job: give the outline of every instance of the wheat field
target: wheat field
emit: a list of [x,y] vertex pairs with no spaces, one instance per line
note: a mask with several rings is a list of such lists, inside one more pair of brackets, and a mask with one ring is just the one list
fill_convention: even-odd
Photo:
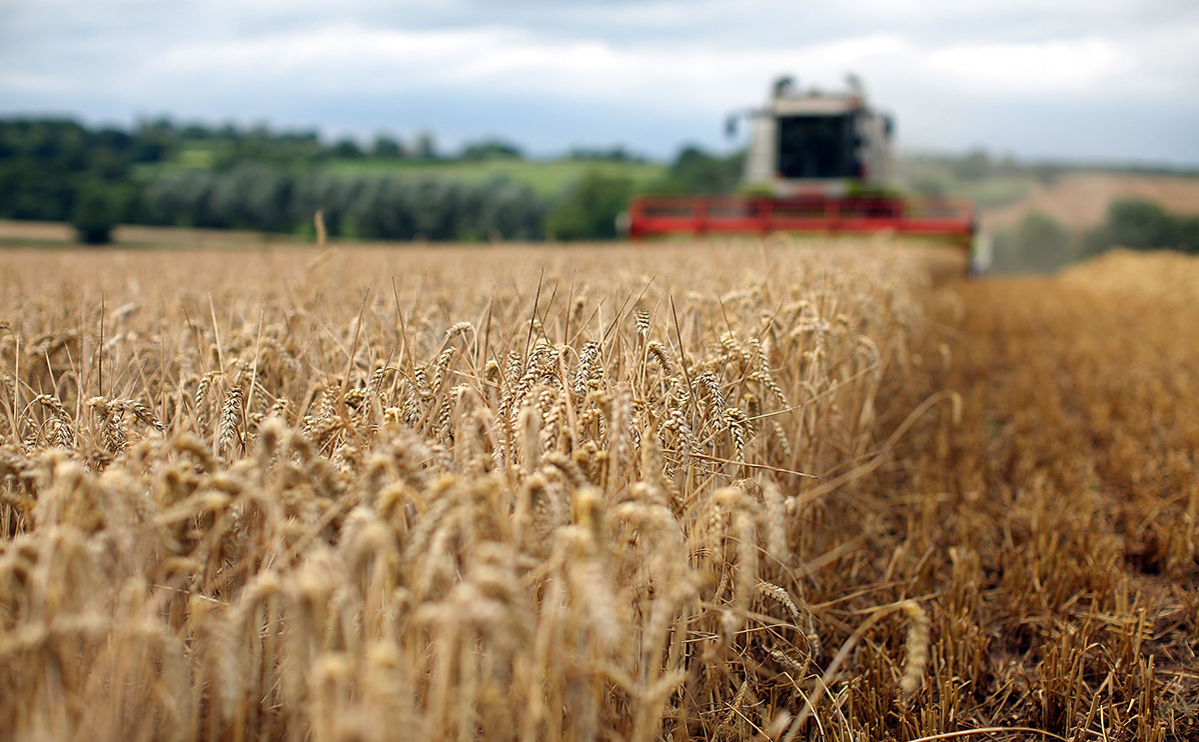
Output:
[[647,740],[1188,739],[1199,733],[1196,572],[1198,343],[1187,334],[1199,268],[1184,258],[1113,255],[1053,280],[966,283],[951,249],[880,243],[772,241],[627,247],[354,248],[104,252],[5,250],[0,257],[0,730],[12,740]]

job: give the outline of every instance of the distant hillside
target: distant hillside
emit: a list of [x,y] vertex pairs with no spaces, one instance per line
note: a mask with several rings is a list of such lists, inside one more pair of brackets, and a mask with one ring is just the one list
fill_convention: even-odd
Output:
[[1030,212],[1038,211],[1054,219],[1070,230],[1092,229],[1102,223],[1112,202],[1119,199],[1140,200],[1156,203],[1169,212],[1184,215],[1199,215],[1199,176],[1155,175],[1126,172],[1080,172],[1064,174],[1051,179],[1049,183],[1037,181],[1030,183],[1028,193],[1010,204],[981,210],[981,226],[985,231],[1015,226]]

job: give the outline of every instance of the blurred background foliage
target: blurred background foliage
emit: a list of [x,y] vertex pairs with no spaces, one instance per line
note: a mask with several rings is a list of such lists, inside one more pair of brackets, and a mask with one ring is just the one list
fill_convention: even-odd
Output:
[[432,133],[418,133],[408,142],[381,133],[368,147],[348,138],[326,144],[313,132],[274,132],[263,126],[246,129],[175,124],[168,120],[145,121],[129,132],[111,128],[91,130],[71,120],[0,120],[0,218],[72,222],[83,242],[106,243],[117,223],[244,229],[283,233],[310,234],[313,212],[322,209],[331,235],[343,238],[457,240],[615,239],[616,218],[636,191],[726,192],[734,188],[740,168],[736,157],[716,157],[693,147],[685,148],[671,167],[653,163],[619,148],[608,150],[576,149],[556,161],[528,160],[518,146],[495,137],[466,143],[456,155],[442,154]]
[[385,176],[335,177],[321,171],[299,175],[266,164],[249,162],[224,170],[186,171],[167,174],[149,183],[141,194],[145,223],[178,226],[244,229],[307,234],[314,213],[321,209],[330,235],[362,239],[426,239],[430,240],[539,239],[547,203],[525,186],[503,179],[477,185],[444,180],[405,180]]
[[630,178],[606,174],[597,170],[589,170],[561,197],[547,215],[545,228],[548,238],[559,240],[610,239],[618,237],[616,221],[620,212],[625,209],[634,190],[633,182]]
[[[262,126],[179,124],[167,119],[145,120],[127,131],[111,127],[90,128],[66,119],[0,119],[0,219],[70,221],[83,243],[107,243],[117,223],[240,229],[311,235],[313,212],[321,209],[332,237],[355,239],[425,239],[434,241],[529,240],[600,240],[617,238],[617,219],[635,193],[724,194],[737,190],[743,154],[716,154],[685,145],[669,163],[657,163],[620,148],[600,149],[575,148],[555,159],[529,159],[519,146],[494,136],[465,144],[455,153],[444,152],[431,132],[418,132],[406,140],[382,133],[366,144],[347,138],[326,143],[313,131],[278,131]],[[1047,272],[1118,245],[1136,249],[1199,250],[1199,219],[1175,215],[1148,201],[1115,201],[1103,225],[1091,231],[1072,231],[1046,214],[1031,210],[1014,225],[994,231],[994,269],[999,272]],[[981,209],[1012,203],[1037,187],[1051,184],[1070,168],[1054,163],[1027,164],[977,150],[958,156],[912,155],[899,158],[899,176],[904,189],[919,196],[967,196]]]
[[1091,230],[1075,233],[1047,214],[1034,210],[1027,213],[1014,228],[998,229],[994,235],[994,258],[991,268],[995,273],[1049,273],[1077,260],[1094,256],[1114,248],[1137,250],[1175,250],[1191,254],[1199,254],[1199,217],[1172,214],[1151,201],[1124,199],[1111,202],[1104,223]]
[[1000,229],[994,235],[994,259],[990,269],[994,272],[1005,273],[1052,272],[1076,259],[1078,255],[1077,240],[1065,226],[1047,214],[1035,210],[1027,213],[1014,228]]
[[1199,217],[1170,214],[1154,202],[1135,200],[1117,200],[1110,205],[1106,222],[1096,230],[1086,235],[1083,244],[1083,254],[1088,255],[1097,254],[1115,246],[1138,250],[1171,249],[1199,255]]

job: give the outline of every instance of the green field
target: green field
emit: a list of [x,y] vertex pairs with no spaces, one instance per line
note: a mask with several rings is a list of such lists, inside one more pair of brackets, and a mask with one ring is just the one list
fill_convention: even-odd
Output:
[[976,174],[964,173],[950,161],[925,157],[900,157],[898,163],[899,178],[904,190],[923,195],[945,195],[968,199],[980,208],[995,208],[1016,202],[1028,195],[1038,180],[1038,174],[1029,169],[1012,168]]
[[499,178],[507,178],[526,185],[540,195],[553,196],[575,181],[586,171],[599,171],[609,175],[630,177],[637,185],[644,185],[661,177],[666,171],[665,165],[643,162],[619,162],[595,160],[528,160],[512,158],[498,158],[479,161],[434,161],[363,158],[335,160],[326,165],[330,173],[343,176],[382,175],[411,179],[444,178],[467,182],[484,182]]
[[[587,172],[598,171],[606,175],[630,178],[638,188],[660,179],[668,170],[667,165],[651,162],[625,162],[594,159],[567,159],[539,160],[512,158],[493,158],[482,160],[424,160],[365,157],[326,160],[323,164],[300,166],[303,171],[316,166],[340,177],[383,176],[412,180],[445,179],[468,183],[483,183],[500,178],[506,178],[527,186],[539,195],[549,197],[557,195]],[[161,174],[183,170],[207,170],[215,168],[219,159],[212,149],[192,147],[181,151],[169,162],[135,165],[137,179],[147,183]]]

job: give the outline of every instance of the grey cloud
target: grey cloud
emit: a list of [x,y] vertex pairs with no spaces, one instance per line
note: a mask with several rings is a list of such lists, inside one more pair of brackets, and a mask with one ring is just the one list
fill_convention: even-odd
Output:
[[[1023,153],[1199,162],[1195,100],[1199,93],[1199,7],[1179,0],[962,3],[958,0],[847,0],[836,7],[778,0],[559,3],[541,0],[507,2],[347,0],[336,7],[314,0],[107,0],[0,0],[0,111],[74,111],[91,118],[120,119],[160,111],[215,120],[232,118],[364,133],[425,127],[443,132],[445,140],[503,133],[541,152],[579,143],[618,143],[663,155],[685,139],[720,146],[719,121],[724,111],[757,102],[772,75],[786,70],[828,86],[851,69],[863,73],[875,98],[898,113],[905,145],[956,149],[979,143]],[[1026,69],[1040,60],[1059,60],[1057,71]],[[440,54],[438,44],[460,44],[462,54]]]

